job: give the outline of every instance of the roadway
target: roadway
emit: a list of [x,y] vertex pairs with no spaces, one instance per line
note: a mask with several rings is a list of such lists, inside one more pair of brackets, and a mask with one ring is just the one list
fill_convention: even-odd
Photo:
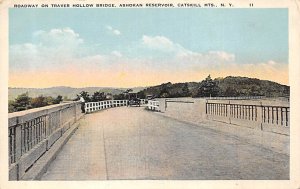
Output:
[[223,132],[214,130],[198,125],[190,124],[159,115],[161,113],[156,113],[144,110],[144,107],[122,107],[104,110],[99,112],[86,115],[81,121],[81,125],[46,171],[41,180],[110,180],[137,179],[150,180],[154,179],[167,180],[172,179],[176,180],[199,179],[232,179],[236,180],[241,179],[289,179],[289,156],[284,154],[278,153],[256,145],[251,144],[238,137],[234,137]]

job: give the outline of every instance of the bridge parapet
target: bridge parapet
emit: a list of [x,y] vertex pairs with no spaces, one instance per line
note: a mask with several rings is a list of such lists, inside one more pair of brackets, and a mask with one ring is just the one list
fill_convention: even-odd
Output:
[[264,96],[241,96],[237,97],[212,97],[206,98],[209,100],[249,100],[262,99],[267,97]]
[[89,102],[85,103],[85,110],[88,114],[89,113],[105,109],[115,107],[127,106],[128,102],[128,100],[108,100],[104,101],[94,102]]
[[286,105],[282,105],[281,103],[275,104],[265,103],[259,102],[253,103],[255,102],[239,101],[206,101],[206,113],[209,119],[226,122],[231,124],[242,125],[252,128],[256,128],[262,130],[269,131],[277,133],[289,135],[290,117],[290,107]]
[[287,135],[289,135],[290,129],[290,111],[289,102],[280,98],[252,98],[252,97],[240,99],[233,97],[224,98],[222,96],[220,99],[216,98],[212,99],[202,98],[179,98],[157,99],[159,102],[160,109],[168,116],[194,123],[199,123],[203,120],[212,120],[254,129],[276,133]]
[[[93,102],[89,102],[85,103],[85,111],[88,113],[94,112],[105,109],[110,108],[116,107],[127,106],[128,104],[128,100],[104,100],[106,101]],[[140,105],[145,104],[147,103],[146,99],[140,99]]]
[[156,111],[160,111],[160,101],[156,100],[148,100],[147,108],[150,110]]
[[50,149],[53,144],[70,128],[70,126],[83,116],[79,102],[72,102],[70,103],[66,103],[38,108],[28,110],[9,114],[8,124],[9,154],[9,180],[19,180],[28,170],[46,151]]

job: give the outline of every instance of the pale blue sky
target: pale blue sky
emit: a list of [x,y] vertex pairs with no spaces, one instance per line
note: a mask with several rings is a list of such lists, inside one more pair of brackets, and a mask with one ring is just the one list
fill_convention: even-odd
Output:
[[[32,36],[35,31],[39,30],[43,30],[47,31],[53,28],[62,28],[67,27],[71,28],[81,36],[85,41],[87,45],[96,45],[102,52],[106,53],[115,50],[126,52],[128,47],[132,45],[140,39],[142,35],[157,36],[164,36],[190,50],[199,52],[214,51],[225,51],[236,54],[236,58],[240,63],[272,60],[287,63],[288,57],[288,9],[181,9],[176,9],[10,9],[10,44],[16,44],[35,41]],[[118,37],[108,35],[104,26],[111,26],[119,30],[123,34]]]
[[[166,9],[143,8],[137,9],[118,8],[96,9],[56,9],[52,8],[46,9],[21,9],[11,8],[9,12],[10,71],[11,75],[11,85],[18,86],[33,86],[28,75],[28,84],[24,83],[24,74],[20,79],[18,71],[29,71],[33,74],[41,69],[52,71],[57,74],[61,69],[77,68],[81,73],[84,68],[88,74],[92,70],[102,73],[103,77],[112,73],[111,69],[116,72],[115,83],[103,83],[109,85],[127,86],[158,84],[168,81],[179,82],[200,80],[210,73],[215,73],[214,77],[230,75],[237,75],[255,77],[276,81],[288,84],[288,9],[217,9],[195,8],[183,9],[178,8]],[[139,77],[145,77],[141,79],[135,78],[141,68],[149,70]],[[98,78],[98,83],[93,84],[88,81],[81,85],[97,85],[104,78]],[[162,73],[156,76],[157,80],[153,81],[153,73]],[[182,75],[180,79],[172,78],[178,74]],[[118,83],[121,76],[126,82]],[[76,85],[68,83],[61,83],[60,85]],[[59,85],[60,80],[50,85]],[[140,79],[140,83],[134,81]],[[281,74],[280,78],[275,76]]]

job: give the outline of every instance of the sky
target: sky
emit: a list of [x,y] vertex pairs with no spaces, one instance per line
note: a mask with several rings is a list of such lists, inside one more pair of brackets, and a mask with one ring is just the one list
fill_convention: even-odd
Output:
[[179,82],[200,81],[210,74],[213,78],[231,76],[243,76],[269,80],[288,85],[288,9],[280,9],[183,9],[178,8],[166,9],[130,9],[126,8],[88,9],[18,9],[10,8],[9,13],[9,87],[30,87],[37,88],[57,86],[86,87],[92,86],[115,87],[125,87],[148,86],[169,82],[175,83]]

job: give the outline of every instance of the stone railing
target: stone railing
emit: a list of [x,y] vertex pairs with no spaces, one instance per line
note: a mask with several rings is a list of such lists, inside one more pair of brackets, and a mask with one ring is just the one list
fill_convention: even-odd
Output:
[[[93,102],[89,102],[85,103],[85,109],[86,113],[96,112],[97,111],[110,108],[116,107],[127,106],[128,104],[128,100],[107,100],[105,101]],[[146,104],[146,99],[140,99],[141,101],[140,100],[141,105]]]
[[85,109],[86,113],[89,113],[105,109],[115,107],[127,106],[128,102],[128,100],[108,100],[104,101],[94,102],[89,102],[85,103]]
[[206,99],[215,100],[245,100],[260,99],[265,98],[265,96],[241,96],[237,97],[209,97]]
[[247,125],[249,127],[256,127],[262,130],[271,131],[283,134],[289,135],[290,117],[290,107],[288,106],[277,105],[249,104],[239,104],[235,103],[228,101],[230,102],[206,102],[206,113],[209,117],[209,118],[222,121],[227,122],[231,124],[243,125]]
[[160,107],[159,106],[160,102],[155,100],[148,100],[147,108],[150,110],[156,111],[160,111]]
[[46,151],[50,149],[53,144],[70,128],[70,126],[83,116],[81,111],[79,102],[71,102],[57,105],[53,105],[40,108],[37,108],[19,112],[11,113],[9,115],[8,122],[9,158],[9,176],[10,180],[19,180],[28,170]]

